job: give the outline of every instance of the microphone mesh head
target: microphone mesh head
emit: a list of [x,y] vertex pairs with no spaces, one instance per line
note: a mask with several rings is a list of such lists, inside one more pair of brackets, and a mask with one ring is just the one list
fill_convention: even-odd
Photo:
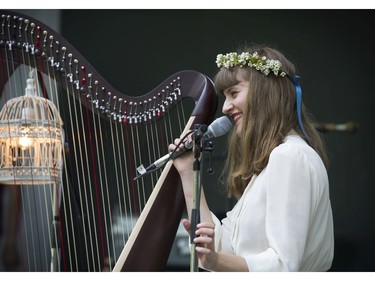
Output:
[[214,121],[208,128],[208,132],[206,133],[208,138],[217,137],[224,135],[229,132],[232,128],[233,126],[231,122],[227,116],[222,116]]

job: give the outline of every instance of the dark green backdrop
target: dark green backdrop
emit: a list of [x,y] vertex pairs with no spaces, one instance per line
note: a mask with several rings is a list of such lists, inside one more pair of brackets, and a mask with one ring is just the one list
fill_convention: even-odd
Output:
[[[374,43],[372,31],[375,25],[375,12],[371,10],[83,10],[61,10],[61,33],[114,87],[128,95],[145,94],[173,73],[186,69],[193,69],[212,77],[216,70],[215,58],[218,53],[226,52],[245,42],[254,43],[266,43],[283,51],[296,65],[299,70],[305,102],[319,122],[343,123],[349,121],[359,122],[361,128],[354,134],[331,132],[325,135],[331,163],[329,170],[331,198],[335,225],[335,258],[331,271],[375,271],[375,186],[373,177],[375,133],[374,128],[375,113],[374,68],[375,60],[373,55]],[[223,216],[233,203],[222,194],[217,196],[216,186],[210,185],[206,186],[208,198],[214,211]],[[223,159],[221,146],[225,143],[220,138],[216,144],[215,164],[219,169]],[[208,181],[217,181],[219,170]]]

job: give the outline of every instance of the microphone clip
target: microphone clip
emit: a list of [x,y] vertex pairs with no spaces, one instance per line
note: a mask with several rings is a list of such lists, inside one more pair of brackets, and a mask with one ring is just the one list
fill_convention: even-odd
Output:
[[210,140],[208,141],[206,141],[206,143],[204,145],[203,151],[208,153],[209,154],[208,158],[209,162],[208,161],[208,166],[207,170],[208,174],[212,175],[214,173],[214,169],[212,167],[212,154],[214,150],[214,142]]
[[204,140],[204,136],[207,131],[207,125],[195,124],[194,127],[194,131],[193,136],[194,144],[193,148],[194,156],[196,159],[199,158],[202,148],[203,145],[201,145],[202,140]]

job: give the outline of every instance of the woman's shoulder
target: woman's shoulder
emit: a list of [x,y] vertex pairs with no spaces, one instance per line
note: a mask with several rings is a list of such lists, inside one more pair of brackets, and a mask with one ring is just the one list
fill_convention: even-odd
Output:
[[272,152],[275,153],[290,153],[300,151],[308,151],[313,148],[311,148],[298,134],[292,132],[286,136],[283,142],[275,148]]
[[317,152],[311,147],[297,134],[293,132],[286,136],[283,142],[272,151],[270,157],[270,161],[275,158],[283,160],[288,161],[288,159],[293,159],[293,162],[307,161],[308,162],[320,165],[323,163]]

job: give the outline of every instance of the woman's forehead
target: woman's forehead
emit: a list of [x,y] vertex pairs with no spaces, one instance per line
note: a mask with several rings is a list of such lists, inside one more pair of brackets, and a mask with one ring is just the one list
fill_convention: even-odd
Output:
[[233,91],[240,91],[244,88],[248,88],[249,84],[249,82],[243,79],[239,80],[241,81],[237,81],[237,83],[225,89],[224,88],[223,94],[225,94],[229,93]]
[[227,69],[222,70],[216,78],[215,81],[216,86],[219,93],[223,93],[226,90],[236,85],[242,81],[247,81],[247,71],[244,69],[237,68],[239,69],[233,70],[225,70]]

